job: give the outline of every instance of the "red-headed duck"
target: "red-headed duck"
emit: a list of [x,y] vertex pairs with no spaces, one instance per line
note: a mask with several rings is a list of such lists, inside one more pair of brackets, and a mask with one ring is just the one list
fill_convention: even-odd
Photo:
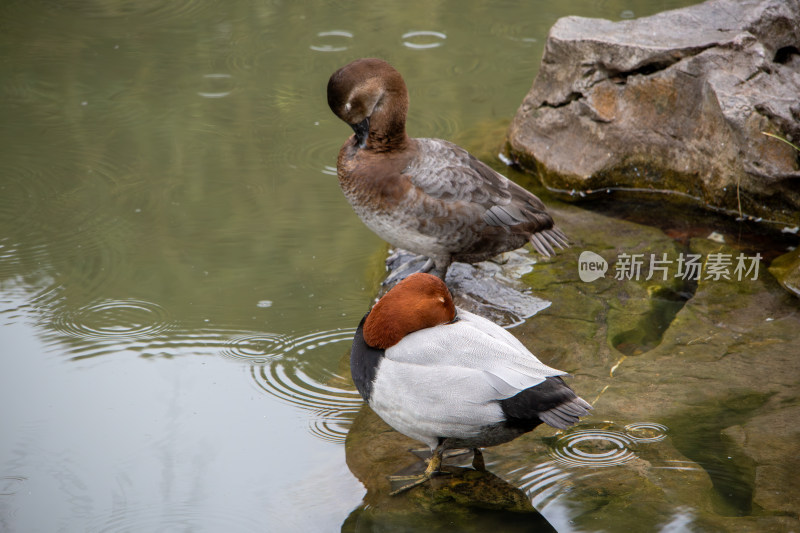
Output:
[[486,319],[455,307],[450,292],[442,280],[430,274],[415,273],[401,281],[382,297],[362,320],[356,331],[351,352],[351,373],[359,393],[382,419],[398,431],[429,446],[433,454],[424,475],[392,480],[407,481],[396,493],[424,482],[440,469],[443,451],[453,448],[468,448],[474,451],[473,467],[484,469],[480,448],[505,443],[533,429],[542,422],[562,430],[577,422],[593,408],[575,393],[561,378],[566,373],[543,364],[518,340],[505,329]]
[[391,65],[380,59],[369,58],[356,60],[337,70],[330,78],[327,88],[328,103],[334,114],[352,127],[354,133],[343,145],[338,156],[337,171],[341,189],[359,217],[374,232],[392,245],[428,257],[422,272],[429,271],[443,279],[452,261],[474,263],[523,246],[530,241],[536,250],[548,257],[554,253],[554,248],[567,246],[566,236],[558,229],[539,198],[493,170],[460,147],[445,140],[425,138],[410,138],[406,133],[405,126],[409,100],[406,86],[402,77]]

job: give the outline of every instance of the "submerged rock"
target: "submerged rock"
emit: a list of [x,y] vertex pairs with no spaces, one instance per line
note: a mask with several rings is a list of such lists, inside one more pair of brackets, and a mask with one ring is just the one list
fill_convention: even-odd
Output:
[[675,201],[689,201],[738,216],[758,218],[794,226],[800,217],[800,174],[796,149],[761,132],[768,132],[791,141],[800,139],[800,0],[712,0],[701,4],[640,19],[616,22],[572,16],[558,20],[550,32],[539,72],[508,130],[508,149],[512,158],[527,170],[538,172],[547,187],[580,194],[611,189],[634,189],[672,195]]
[[797,515],[797,498],[800,494],[800,478],[796,475],[800,468],[800,429],[796,422],[800,417],[800,404],[786,406],[774,405],[774,409],[754,417],[742,425],[733,426],[724,430],[723,434],[732,440],[740,453],[750,458],[754,464],[754,480],[753,503],[762,509]]
[[800,298],[800,248],[795,248],[794,250],[775,259],[770,266],[769,271],[787,291],[799,298]]

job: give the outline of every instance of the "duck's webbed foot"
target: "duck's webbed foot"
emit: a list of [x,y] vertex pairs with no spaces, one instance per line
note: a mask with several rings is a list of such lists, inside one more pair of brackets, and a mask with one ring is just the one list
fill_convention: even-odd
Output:
[[447,272],[452,262],[452,257],[448,255],[436,256],[429,259],[424,266],[428,266],[428,271],[429,273],[438,277],[443,281],[445,281]]
[[434,259],[429,257],[423,265],[419,268],[417,272],[422,273],[434,273],[434,267],[435,263]]
[[394,496],[419,485],[423,484],[434,476],[441,473],[443,446],[441,443],[434,451],[423,474],[411,475],[399,475],[387,476],[392,490],[390,494]]
[[[472,452],[472,450],[467,448],[447,448],[442,454],[442,462],[451,461],[455,462],[457,464],[464,463]],[[409,452],[427,463],[433,455],[433,453],[430,448],[426,447],[422,448],[409,449]]]
[[[420,272],[427,273],[433,268],[434,263],[433,259],[422,256],[415,256],[410,259],[402,263],[396,267],[392,266],[390,274],[383,280],[382,285],[385,286],[389,286],[405,278],[414,273]],[[423,258],[427,260],[425,262],[421,267],[417,268],[414,264],[419,262]]]

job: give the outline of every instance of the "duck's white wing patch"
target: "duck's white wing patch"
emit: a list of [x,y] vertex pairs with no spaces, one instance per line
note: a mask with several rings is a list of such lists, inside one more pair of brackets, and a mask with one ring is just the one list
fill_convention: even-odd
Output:
[[472,379],[479,379],[494,390],[494,399],[505,399],[542,382],[546,377],[566,374],[542,363],[512,335],[492,322],[462,310],[458,310],[459,320],[454,323],[421,330],[408,335],[399,343],[385,351],[386,358],[392,361],[415,365],[424,368],[433,373],[447,372],[449,368],[474,370],[478,372]]
[[462,309],[458,309],[458,316],[460,320],[464,320],[470,323],[488,335],[504,342],[517,349],[522,354],[526,354],[542,364],[519,340],[506,329],[479,315],[466,311]]
[[424,442],[433,448],[437,442],[437,437],[444,435],[452,437],[467,438],[476,436],[482,427],[501,422],[505,419],[497,399],[497,393],[480,372],[473,369],[449,366],[424,366],[405,361],[395,361],[383,358],[373,386],[370,405],[376,413],[390,425],[405,435]]

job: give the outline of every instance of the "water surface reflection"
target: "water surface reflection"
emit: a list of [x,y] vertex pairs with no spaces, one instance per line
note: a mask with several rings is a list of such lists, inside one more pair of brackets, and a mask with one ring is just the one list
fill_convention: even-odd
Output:
[[[456,10],[448,3],[245,2],[72,0],[56,2],[5,2],[0,5],[0,117],[0,401],[0,529],[11,531],[78,531],[188,529],[195,531],[336,531],[360,504],[365,490],[346,468],[342,441],[362,400],[347,385],[346,352],[354,328],[374,297],[386,247],[353,216],[334,179],[337,150],[350,133],[327,108],[324,88],[330,73],[357,56],[383,56],[407,76],[412,100],[409,133],[460,141],[478,154],[496,154],[506,124],[531,84],[549,27],[562,15],[615,16],[634,7],[637,15],[692,2],[679,0],[632,6],[616,1],[465,2]],[[625,434],[639,446],[656,436],[641,426]],[[530,299],[519,299],[515,322],[535,311]],[[544,452],[545,467],[561,473],[566,467]]]

